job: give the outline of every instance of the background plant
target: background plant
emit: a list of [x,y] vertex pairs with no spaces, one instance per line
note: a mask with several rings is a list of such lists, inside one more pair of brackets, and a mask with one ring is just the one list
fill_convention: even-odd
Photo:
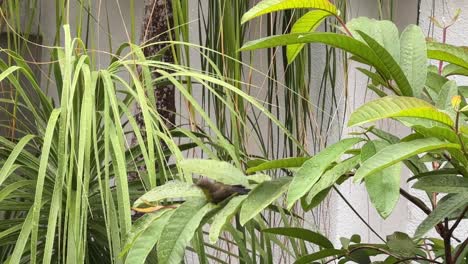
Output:
[[[180,123],[191,123],[189,127],[180,127],[170,132],[162,126],[162,120],[154,111],[154,104],[148,103],[146,117],[143,117],[144,126],[137,128],[130,118],[132,110],[126,111],[120,104],[116,112],[115,108],[109,108],[109,115],[113,120],[116,131],[116,136],[120,141],[123,136],[137,131],[141,136],[136,146],[127,146],[125,141],[119,142],[122,151],[120,155],[133,164],[126,166],[124,172],[120,166],[119,174],[113,173],[113,167],[109,164],[110,160],[118,160],[119,156],[113,157],[115,143],[111,137],[107,147],[107,160],[92,161],[90,167],[96,167],[95,171],[101,170],[101,175],[110,175],[104,179],[102,184],[106,185],[110,191],[104,189],[97,191],[106,193],[106,199],[118,201],[116,208],[112,209],[112,204],[108,208],[97,211],[105,211],[103,215],[107,214],[108,219],[116,219],[111,217],[119,213],[125,214],[123,225],[127,227],[128,222],[127,215],[119,205],[125,205],[127,201],[132,201],[142,194],[142,190],[149,189],[174,178],[184,181],[191,182],[190,169],[184,174],[175,167],[173,160],[168,161],[168,156],[180,158],[180,153],[188,149],[198,149],[190,154],[203,152],[200,156],[223,160],[231,162],[248,174],[255,173],[255,170],[251,169],[265,160],[286,157],[307,155],[304,145],[307,140],[305,135],[312,136],[314,144],[313,149],[317,150],[328,144],[329,138],[324,137],[323,132],[330,131],[330,122],[339,124],[343,121],[336,122],[331,118],[337,107],[335,90],[336,68],[335,61],[339,60],[336,56],[336,51],[332,48],[327,48],[326,56],[329,64],[324,67],[324,72],[319,91],[319,96],[315,99],[317,103],[307,95],[311,94],[310,71],[310,54],[305,50],[294,60],[290,59],[291,65],[286,61],[276,63],[277,56],[280,51],[273,49],[269,50],[268,63],[275,61],[270,68],[268,82],[268,89],[266,100],[265,108],[269,109],[268,116],[269,132],[266,136],[262,132],[261,120],[264,110],[259,103],[244,94],[236,93],[235,87],[244,91],[254,90],[255,86],[250,81],[250,74],[256,71],[250,69],[246,71],[243,64],[238,60],[242,59],[236,51],[242,45],[245,28],[240,26],[239,22],[243,13],[247,8],[246,4],[239,6],[237,1],[226,1],[222,3],[213,3],[208,9],[209,19],[199,21],[209,21],[209,25],[201,23],[201,28],[206,28],[207,35],[206,42],[202,41],[203,46],[207,46],[212,49],[203,49],[200,54],[205,62],[204,73],[215,74],[215,78],[200,77],[183,67],[179,68],[174,66],[157,63],[158,59],[157,55],[149,60],[145,60],[136,53],[137,48],[132,47],[130,53],[126,58],[121,50],[113,51],[128,60],[124,71],[131,77],[129,82],[127,78],[122,78],[122,66],[114,60],[108,69],[113,81],[118,83],[114,89],[122,95],[113,99],[118,102],[122,97],[130,99],[123,104],[128,108],[132,109],[134,103],[145,105],[142,93],[137,101],[135,95],[128,95],[123,87],[136,87],[137,72],[130,68],[140,65],[146,73],[157,66],[167,70],[168,74],[156,80],[149,81],[148,74],[141,82],[145,92],[149,92],[151,86],[158,82],[163,83],[171,82],[177,84],[178,88],[184,91],[180,105],[187,105],[190,110],[190,116],[180,116]],[[304,246],[298,251],[294,240],[279,240],[273,235],[264,236],[264,233],[257,233],[264,228],[255,223],[267,223],[269,227],[274,223],[282,223],[294,226],[301,226],[302,218],[297,211],[296,217],[288,218],[294,213],[280,207],[281,203],[276,203],[275,206],[267,206],[271,217],[266,221],[252,221],[252,225],[246,228],[241,225],[241,218],[237,219],[235,225],[228,236],[222,238],[224,245],[229,245],[236,241],[238,251],[237,255],[225,250],[224,246],[212,246],[203,240],[202,230],[198,229],[191,250],[197,251],[200,261],[204,261],[208,258],[223,262],[222,258],[215,258],[224,253],[233,258],[238,258],[246,262],[254,262],[258,259],[265,262],[272,261],[276,245],[285,252],[290,252],[294,259],[310,251]],[[99,72],[100,67],[95,66],[97,60],[93,33],[97,27],[105,27],[109,25],[101,24],[87,23],[86,16],[92,21],[97,18],[93,12],[94,6],[92,2],[80,1],[78,5],[77,23],[73,26],[76,30],[77,34],[83,36],[84,45],[75,45],[78,49],[77,53],[70,52],[77,57],[76,61],[82,59],[80,50],[85,50],[85,47],[90,48],[88,53],[89,59],[85,58],[83,64],[88,64],[91,72]],[[22,41],[21,31],[27,35],[37,30],[29,25],[33,22],[22,23],[15,14],[21,12],[21,5],[9,4],[7,17],[9,23],[8,30],[12,30],[11,40],[9,47],[16,51],[26,50],[27,46]],[[11,141],[3,156],[5,160],[10,156],[14,166],[18,165],[11,154],[18,140],[28,133],[37,135],[38,139],[30,139],[36,144],[34,155],[39,156],[39,151],[42,147],[41,139],[45,138],[46,126],[49,120],[47,113],[40,118],[30,120],[33,128],[37,126],[36,122],[43,125],[40,131],[31,130],[20,131],[10,124],[5,125],[9,130],[19,133],[16,137],[6,138]],[[108,246],[96,247],[107,253],[112,246],[112,254],[108,261],[123,261],[123,258],[117,259],[115,254],[120,254],[118,247],[122,247],[126,242],[122,230],[118,233],[110,232],[120,228],[121,223],[109,220],[102,225],[99,231],[102,234],[104,229],[112,235],[112,245]],[[268,20],[267,27],[269,34],[275,32],[282,33],[292,25],[292,21],[301,18],[300,12],[290,12],[286,10],[278,15],[271,15]],[[68,109],[73,109],[72,113],[65,123],[60,123],[62,117],[58,118],[56,127],[64,127],[65,135],[82,135],[78,129],[81,118],[80,106],[81,100],[77,102],[68,103]],[[180,30],[179,33],[174,34],[176,40],[188,40],[188,31],[184,24],[188,22],[187,13],[187,1],[173,1],[176,16],[175,31]],[[56,27],[57,36],[55,42],[58,46],[64,39],[65,35],[61,33],[62,25],[69,23],[70,5],[67,1],[55,1]],[[20,107],[22,98],[43,98],[45,96],[25,95],[12,90],[12,95],[6,99],[6,105],[13,106],[13,110],[7,110],[12,120],[21,120],[15,115],[22,112],[25,117],[29,115],[24,108]],[[139,173],[143,183],[130,183],[129,189],[130,198],[126,198],[125,188],[121,189],[124,193],[120,195],[114,185],[108,182],[108,180],[114,181],[129,172]],[[70,153],[70,157],[64,159],[71,159],[80,156],[74,152],[79,152],[81,141],[74,141],[75,147],[71,147],[71,140],[60,147],[67,151],[53,151],[55,139],[51,138],[51,153],[57,157],[48,159],[53,160],[57,163],[65,154]],[[51,81],[49,91],[55,89],[53,83],[56,81],[58,89],[62,89],[62,68],[56,66],[61,64],[51,63],[48,77]],[[189,65],[188,47],[194,45],[175,45],[175,41],[168,44],[169,48],[177,50],[177,63]],[[87,205],[86,196],[76,194],[72,181],[66,181],[67,194],[63,196],[69,205],[74,202],[67,197],[74,197],[83,199],[78,204]],[[82,249],[84,245],[77,245],[78,250],[73,250],[73,243],[62,242],[61,250],[63,259],[71,253],[70,261],[74,260],[72,255]],[[65,228],[59,228],[57,232],[68,229],[73,230],[65,226],[78,222],[86,227],[87,214],[83,212],[78,218],[74,218],[76,222],[57,222]],[[74,170],[80,166],[76,164],[65,168],[61,167],[64,178],[74,179]],[[258,143],[260,155],[254,156],[244,147],[254,140]],[[192,96],[194,92],[191,88],[203,90],[204,95],[199,108],[196,101]],[[64,215],[60,220],[67,219],[75,213],[65,206],[61,206],[59,215]],[[26,213],[26,208],[31,208],[30,204],[36,204],[31,198],[23,207],[18,221],[24,221]],[[286,69],[286,80],[287,88],[283,88],[276,80],[282,73]],[[74,231],[64,231],[62,241],[73,241]],[[336,1],[337,6],[342,12],[343,21],[346,14],[346,6],[344,1]],[[292,173],[293,170],[278,170],[271,173],[275,177]],[[283,104],[291,107],[284,114],[274,106]],[[128,39],[135,43],[136,31],[132,25]],[[286,188],[288,184],[279,179],[273,182],[281,187],[278,192]],[[9,257],[14,247],[9,243],[5,248],[5,258]],[[33,21],[35,16],[39,15],[34,8],[26,9],[31,13],[28,21]],[[328,11],[320,15],[317,24],[327,16],[339,18]],[[18,62],[14,62],[13,58],[18,56],[8,56],[7,66],[17,66]],[[294,167],[299,167],[306,158],[292,159]],[[7,69],[4,76],[10,78],[16,74],[12,67]],[[81,82],[82,74],[77,74],[80,70],[75,71],[74,67],[68,66],[74,76],[81,76],[76,80]],[[32,80],[32,73],[29,69],[29,77],[27,82],[35,83],[36,89],[39,85],[38,79]],[[335,29],[333,18],[325,22],[328,29]],[[52,56],[53,61],[59,59],[60,52],[53,51]],[[104,135],[103,143],[107,133],[96,133],[96,141],[100,142],[99,138]],[[284,103],[275,95],[279,92],[284,92]],[[31,172],[28,177],[35,183],[37,174]],[[110,234],[100,236],[100,241],[109,240]],[[96,79],[96,84],[89,87],[99,87],[100,73]],[[94,171],[89,179],[99,180]],[[20,194],[10,194],[8,202],[14,197],[21,196]],[[20,224],[4,234],[8,234],[14,230],[18,231]],[[99,128],[106,123],[100,123],[97,117],[97,122],[95,126]],[[39,1],[29,1],[28,6],[34,6]],[[98,144],[96,148],[105,150],[107,146]],[[252,178],[269,179],[260,174]],[[168,150],[160,144],[167,144],[173,147]],[[11,205],[5,202],[8,213],[11,209]],[[214,49],[223,50],[225,54],[216,53]],[[60,100],[55,102],[55,107],[64,103]],[[37,106],[37,102],[29,102],[28,106]],[[331,103],[325,99],[331,92]],[[146,167],[148,171],[144,172],[136,168]],[[134,161],[136,156],[144,156],[141,160]],[[78,94],[72,98],[80,98],[85,94]],[[262,180],[252,180],[250,184],[258,183]],[[14,232],[11,237],[17,237],[20,232]],[[96,104],[103,98],[99,95],[96,100]],[[277,166],[266,162],[263,166]],[[54,186],[54,175],[52,172],[51,182]],[[270,188],[269,184],[265,183],[262,188]],[[50,103],[45,105],[38,108],[51,107]],[[22,260],[28,262],[28,253]],[[183,90],[181,84],[186,85],[187,91]],[[251,140],[250,135],[255,135],[257,139]],[[137,23],[132,14],[132,24]],[[132,60],[136,57],[138,62],[132,64]],[[16,175],[15,172],[8,172],[7,175]],[[214,116],[210,109],[216,108]],[[106,168],[110,169],[108,174],[104,173]],[[219,83],[216,78],[220,78],[224,81]],[[21,1],[7,1],[11,3],[18,3]],[[38,242],[39,253],[42,244]],[[130,0],[130,5],[134,7],[134,2]],[[53,193],[54,189],[43,193]],[[84,87],[87,85],[77,84],[77,86]],[[26,67],[24,61],[20,67]],[[176,138],[184,138],[180,140],[170,140]],[[90,150],[90,159],[94,150]],[[38,233],[39,241],[43,237]],[[314,104],[318,105],[319,109],[314,108]],[[108,87],[110,82],[102,85]],[[278,126],[284,122],[285,127]],[[233,60],[225,55],[238,59]],[[304,119],[308,122],[297,122]],[[201,82],[198,78],[202,78],[205,82]],[[314,17],[314,12],[308,16]],[[155,102],[150,97],[149,102]],[[146,123],[151,125],[146,129]],[[61,74],[56,74],[54,78],[54,71]],[[99,113],[100,117],[106,112]],[[249,60],[246,64],[253,64]],[[149,135],[149,139],[142,136]],[[45,203],[44,208],[50,206]],[[113,67],[120,66],[119,70]],[[115,194],[116,198],[108,193]],[[289,248],[288,243],[294,246]],[[112,37],[108,36],[110,43]],[[283,54],[288,54],[286,49]],[[29,193],[36,192],[32,189]],[[257,209],[251,214],[256,214]],[[106,241],[99,244],[105,245]],[[16,78],[22,78],[18,74]],[[56,132],[50,132],[55,136]],[[154,144],[147,144],[154,141]],[[19,145],[18,150],[23,146]],[[86,252],[93,252],[87,249]],[[205,14],[205,10],[200,13]],[[14,71],[12,76],[10,71]],[[113,106],[109,102],[109,107]],[[28,143],[26,149],[30,147]],[[55,205],[59,204],[55,200]],[[15,203],[15,208],[19,208]],[[128,83],[124,84],[125,79]],[[324,1],[315,1],[319,3]],[[27,229],[24,234],[28,233]],[[313,26],[310,30],[314,30]],[[387,86],[395,86],[391,84]]]

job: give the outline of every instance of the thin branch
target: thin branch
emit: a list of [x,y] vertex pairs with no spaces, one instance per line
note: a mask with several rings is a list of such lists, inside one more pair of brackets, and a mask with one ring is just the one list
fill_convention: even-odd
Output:
[[347,200],[343,195],[336,187],[337,186],[333,186],[333,188],[337,193],[343,200],[348,206],[356,215],[376,236],[383,242],[385,243],[386,242],[366,221],[357,211]]
[[460,245],[458,250],[455,254],[453,258],[453,262],[456,263],[456,262],[464,250],[465,248],[468,244],[468,238],[466,238],[464,242]]
[[446,263],[449,264],[450,264],[452,259],[451,252],[451,235],[449,231],[449,226],[448,219],[447,216],[444,220],[444,228],[443,237],[444,241],[445,255]]
[[449,231],[449,235],[452,235],[454,231],[459,224],[462,220],[464,217],[464,216],[468,211],[468,206],[466,206],[464,210],[460,216],[458,217],[456,221],[450,229]]
[[400,194],[419,208],[425,213],[428,215],[431,213],[431,210],[418,198],[414,196],[413,196],[404,190],[400,188]]

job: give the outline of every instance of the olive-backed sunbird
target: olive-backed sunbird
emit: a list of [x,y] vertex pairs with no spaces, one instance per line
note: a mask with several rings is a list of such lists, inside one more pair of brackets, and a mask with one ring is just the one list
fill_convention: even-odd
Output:
[[202,178],[195,184],[200,188],[201,188],[210,202],[217,204],[232,196],[237,195],[243,195],[247,194],[250,190],[241,185],[230,185],[217,182],[212,182],[208,179]]

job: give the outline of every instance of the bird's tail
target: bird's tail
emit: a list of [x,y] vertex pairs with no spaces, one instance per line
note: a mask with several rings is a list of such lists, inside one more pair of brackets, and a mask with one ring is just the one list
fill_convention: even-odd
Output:
[[239,185],[232,185],[233,191],[234,191],[239,194],[242,195],[248,194],[250,191],[250,189],[243,187],[245,186]]

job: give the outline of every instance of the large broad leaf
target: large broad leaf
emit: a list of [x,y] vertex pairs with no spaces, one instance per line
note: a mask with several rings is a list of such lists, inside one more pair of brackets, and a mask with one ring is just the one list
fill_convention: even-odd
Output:
[[387,96],[389,97],[380,98],[367,103],[360,107],[354,112],[351,115],[348,126],[352,126],[361,125],[370,122],[386,118],[401,117],[411,117],[427,119],[439,122],[452,127],[454,123],[448,115],[436,109],[435,107],[421,99],[411,97],[393,96]]
[[468,179],[463,177],[446,175],[435,175],[433,176],[427,176],[420,179],[413,186],[413,188],[420,189],[428,192],[445,193],[457,193],[468,192]]
[[333,33],[318,33],[314,32],[312,33],[301,33],[287,34],[276,36],[268,37],[257,40],[247,42],[241,49],[241,51],[275,47],[294,44],[307,43],[322,43],[337,48],[343,49],[343,50],[352,54],[361,59],[362,62],[373,66],[381,72],[386,78],[390,78],[390,72],[388,72],[388,68],[372,50],[371,48],[364,43],[351,37],[344,35]]
[[216,243],[221,232],[223,227],[228,224],[236,212],[241,203],[248,197],[243,195],[241,196],[237,196],[232,198],[216,215],[213,219],[213,221],[210,227],[209,238],[210,243],[212,244]]
[[442,149],[460,149],[460,145],[452,143],[448,143],[435,138],[425,138],[421,139],[418,139],[406,142],[397,143],[384,148],[373,156],[362,163],[361,167],[357,170],[353,180],[357,182],[368,176],[391,166],[399,162],[418,154],[430,151]]
[[326,171],[322,176],[317,183],[313,185],[312,189],[309,192],[306,198],[306,204],[310,204],[315,197],[324,190],[334,185],[337,180],[346,173],[353,169],[360,161],[360,156],[355,156],[339,163],[332,168]]
[[392,252],[398,255],[398,256],[407,257],[411,257],[415,255],[417,253],[418,249],[416,244],[407,234],[399,232],[395,232],[394,234],[387,236],[387,243],[386,243],[390,250]]
[[427,54],[429,58],[449,62],[455,65],[468,69],[468,53],[466,47],[459,47],[447,44],[440,43],[434,42],[427,42]]
[[254,217],[286,191],[292,179],[284,177],[270,181],[265,181],[260,184],[253,190],[249,194],[243,204],[240,213],[240,222],[242,226],[248,221]]
[[288,208],[291,208],[296,201],[306,194],[319,179],[323,173],[331,163],[337,160],[348,150],[356,144],[363,140],[360,138],[347,138],[349,139],[344,139],[328,147],[320,152],[304,163],[302,167],[298,170],[289,187],[287,199]]
[[[297,20],[292,27],[290,33],[299,33],[312,32],[316,30],[325,19],[329,16],[334,15],[328,11],[320,10],[314,10],[307,13]],[[295,44],[291,45],[288,45],[286,52],[287,56],[288,64],[292,62],[302,49],[305,44]]]
[[441,200],[441,201],[437,206],[421,224],[417,227],[415,234],[415,238],[418,239],[420,238],[438,223],[442,221],[445,217],[449,217],[452,213],[458,209],[467,205],[468,197],[468,193],[468,192],[451,195],[449,198]]
[[434,137],[438,138],[442,140],[446,140],[453,143],[459,143],[458,138],[455,132],[451,129],[445,126],[441,126],[437,124],[435,125],[427,124],[430,126],[426,126],[422,124],[416,124],[418,125],[411,124],[410,127],[425,137]]
[[400,41],[401,48],[400,57],[400,66],[407,78],[412,88],[414,97],[420,97],[426,81],[427,73],[427,52],[425,42],[425,37],[420,27],[414,25],[410,25],[402,33]]
[[[413,90],[407,78],[399,64],[385,48],[379,43],[370,36],[365,33],[361,31],[358,31],[359,34],[365,41],[369,46],[371,50],[379,59],[381,63],[376,65],[377,70],[384,74],[388,72],[395,81],[398,86],[398,91],[401,95],[408,96],[413,96]],[[382,64],[385,66],[381,68],[377,66]]]
[[[365,185],[371,201],[374,206],[381,217],[385,219],[390,215],[397,203],[400,195],[399,193],[400,185],[401,162],[399,162],[394,165],[370,175],[365,178]],[[373,156],[379,151],[390,145],[390,144],[385,141],[377,140],[379,141],[370,141],[363,146],[361,153],[361,158],[363,161],[367,160]]]
[[247,12],[243,16],[241,20],[242,24],[256,17],[273,12],[290,9],[304,8],[315,9],[323,10],[333,14],[337,13],[336,7],[327,0],[263,0],[252,8]]
[[399,34],[398,29],[394,23],[390,21],[384,20],[380,20],[372,19],[365,17],[359,17],[353,19],[349,21],[346,25],[355,38],[364,42],[364,39],[359,35],[358,31],[363,32],[370,36],[374,39],[387,50],[396,61],[400,61],[400,49]]
[[454,96],[458,95],[458,87],[456,82],[452,80],[447,82],[442,86],[440,91],[438,95],[438,98],[435,105],[437,108],[450,111],[451,109],[453,112],[453,108],[451,104],[451,100]]
[[157,247],[158,259],[159,263],[179,264],[183,259],[186,246],[188,245],[204,216],[216,206],[211,203],[206,204],[206,200],[200,199],[194,199],[186,202],[176,209],[169,219],[164,228]]
[[289,237],[296,238],[313,243],[323,248],[334,249],[333,244],[324,236],[316,232],[306,229],[302,228],[290,227],[282,227],[278,228],[273,228],[263,229],[262,232],[286,236]]
[[180,162],[179,165],[187,173],[194,173],[202,175],[212,179],[219,182],[227,184],[240,184],[245,186],[249,185],[247,179],[243,172],[231,164],[223,161],[210,160],[198,159],[187,159]]
[[172,181],[157,187],[149,191],[135,201],[133,207],[138,207],[141,205],[148,203],[156,203],[161,200],[174,198],[195,197],[205,197],[205,195],[201,189],[194,185],[184,182],[176,181]]
[[167,223],[170,217],[174,211],[164,211],[145,215],[135,223],[135,225],[132,229],[131,233],[129,233],[127,239],[127,243],[122,253],[129,249],[126,259],[126,263],[131,264],[144,264],[147,257],[156,244],[160,237],[163,229]]
[[442,75],[446,77],[448,76],[457,75],[468,76],[468,69],[453,64],[449,64],[443,68]]
[[245,171],[249,174],[259,171],[276,169],[283,168],[287,168],[300,167],[307,160],[311,158],[312,157],[294,157],[292,158],[288,158],[269,161],[264,162],[256,166],[250,168]]

